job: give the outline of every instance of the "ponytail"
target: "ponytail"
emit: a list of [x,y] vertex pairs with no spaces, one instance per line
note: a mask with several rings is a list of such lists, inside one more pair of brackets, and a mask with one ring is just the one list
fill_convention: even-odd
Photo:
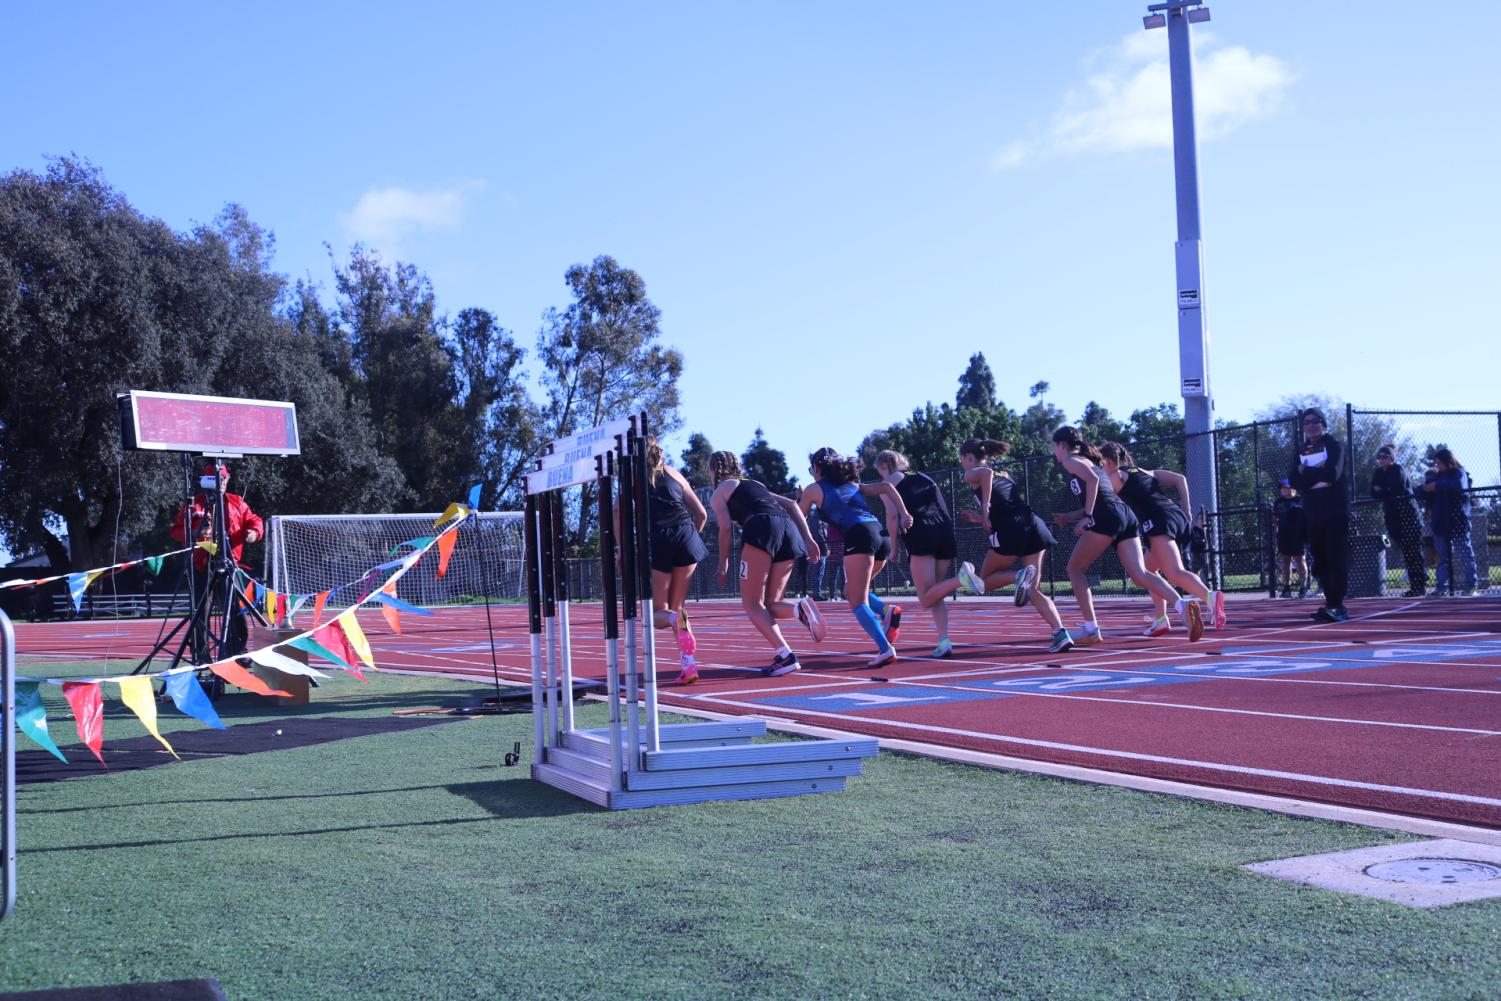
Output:
[[742,477],[742,470],[738,459],[734,453],[726,451],[716,451],[711,454],[708,465],[713,485],[717,486],[722,480]]
[[859,463],[852,457],[841,456],[832,448],[824,447],[811,454],[809,460],[817,478],[826,479],[835,486],[859,481]]
[[1072,426],[1064,426],[1057,429],[1052,436],[1053,442],[1064,444],[1070,453],[1085,458],[1097,466],[1102,457],[1099,449],[1087,441],[1079,430]]
[[970,454],[980,461],[985,461],[992,458],[998,458],[1007,454],[1012,446],[1007,442],[993,439],[971,438],[961,444],[959,451],[961,455]]
[[1123,444],[1112,442],[1103,444],[1099,448],[1099,452],[1102,458],[1110,460],[1121,467],[1128,468],[1135,466],[1134,460],[1131,454]]

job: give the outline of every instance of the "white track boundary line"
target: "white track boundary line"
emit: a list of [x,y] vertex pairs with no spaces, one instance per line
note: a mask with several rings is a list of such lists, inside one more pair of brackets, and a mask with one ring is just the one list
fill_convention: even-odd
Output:
[[[998,734],[992,734],[938,726],[877,718],[866,718],[824,711],[798,709],[799,714],[857,723],[874,724],[919,732],[939,733],[976,739],[1129,760],[1175,765],[1236,774],[1289,780],[1311,784],[1428,798],[1501,808],[1501,799],[1336,778],[1332,777],[1134,752],[1113,750]],[[753,710],[764,708],[755,704],[705,697],[702,701]]]

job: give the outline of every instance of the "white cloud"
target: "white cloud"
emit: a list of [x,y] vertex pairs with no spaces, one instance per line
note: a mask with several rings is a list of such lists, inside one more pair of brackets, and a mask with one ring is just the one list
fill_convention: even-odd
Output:
[[461,224],[466,197],[483,186],[483,181],[469,180],[448,187],[424,192],[398,186],[374,188],[362,195],[352,211],[340,217],[349,238],[393,253],[403,240],[419,232],[454,228]]
[[[993,154],[992,165],[996,170],[1012,168],[1037,157],[1050,154],[1114,153],[1172,147],[1171,95],[1165,30],[1135,32],[1124,37],[1117,46],[1093,57],[1089,62],[1102,66],[1079,87],[1066,94],[1043,135],[1012,141]],[[1293,79],[1293,73],[1281,59],[1237,46],[1217,47],[1217,39],[1205,32],[1195,36],[1194,92],[1199,139],[1203,142],[1221,138],[1248,122],[1273,114]]]

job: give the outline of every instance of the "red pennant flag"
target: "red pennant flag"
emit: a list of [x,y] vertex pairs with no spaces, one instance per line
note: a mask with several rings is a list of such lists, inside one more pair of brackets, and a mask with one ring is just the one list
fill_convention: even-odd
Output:
[[437,539],[437,545],[440,555],[439,563],[436,574],[436,579],[441,579],[445,574],[457,540],[457,526],[441,534]]
[[242,667],[234,659],[209,664],[209,669],[228,683],[260,695],[269,696],[285,696],[290,697],[290,693],[280,690],[272,689],[262,680]]
[[325,591],[317,594],[314,599],[314,626],[316,627],[320,621],[322,612],[331,592]]
[[350,665],[347,670],[361,680],[365,680],[359,666],[361,658],[345,633],[341,618],[335,618],[329,623],[313,631],[311,638],[346,661]]
[[283,594],[277,594],[276,601],[276,607],[273,614],[272,621],[274,626],[280,627],[284,625],[288,609],[288,596]]
[[[402,634],[398,609],[390,605],[382,604],[381,611],[386,622],[395,633]],[[387,582],[380,590],[392,597],[396,597],[396,579]]]
[[95,755],[101,764],[105,764],[102,754],[102,737],[103,703],[100,683],[95,682],[65,682],[62,686],[63,693],[72,708],[80,737]]

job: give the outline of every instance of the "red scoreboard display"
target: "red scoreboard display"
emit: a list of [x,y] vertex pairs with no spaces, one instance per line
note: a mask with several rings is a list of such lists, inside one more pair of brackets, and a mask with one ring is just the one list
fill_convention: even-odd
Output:
[[300,451],[294,403],[144,391],[131,391],[118,396],[123,444],[128,449],[187,452],[209,455],[298,455]]

